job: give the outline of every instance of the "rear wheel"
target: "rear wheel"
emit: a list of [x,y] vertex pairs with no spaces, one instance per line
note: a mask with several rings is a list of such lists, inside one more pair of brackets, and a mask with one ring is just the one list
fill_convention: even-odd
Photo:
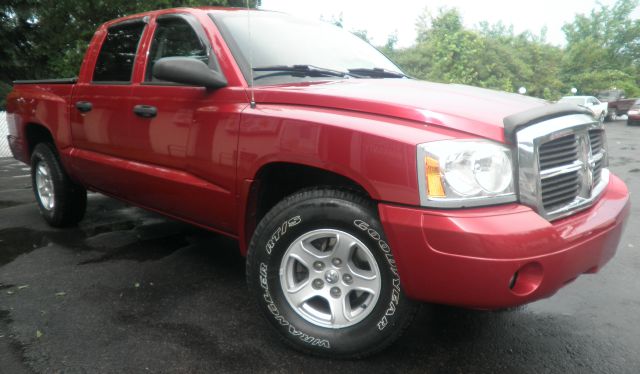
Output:
[[336,358],[362,357],[375,353],[393,342],[411,321],[416,307],[403,293],[392,252],[384,237],[374,203],[353,193],[331,189],[315,189],[297,193],[281,201],[262,219],[252,238],[247,259],[247,280],[261,310],[286,343],[304,352]]
[[41,214],[50,225],[56,227],[70,226],[76,224],[83,218],[86,208],[87,198],[86,189],[72,181],[64,170],[54,146],[49,143],[39,143],[33,151],[31,159],[31,172],[33,189]]

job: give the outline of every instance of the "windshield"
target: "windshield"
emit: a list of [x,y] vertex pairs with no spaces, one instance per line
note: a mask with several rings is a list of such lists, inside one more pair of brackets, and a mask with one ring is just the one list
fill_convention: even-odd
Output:
[[560,99],[559,102],[563,103],[567,103],[579,105],[583,105],[585,104],[585,100],[584,98],[574,97],[564,97]]
[[[344,79],[349,75],[331,74],[304,74],[308,70],[297,68],[303,66],[348,73],[350,69],[382,69],[386,71],[401,74],[400,69],[376,49],[356,36],[336,26],[327,23],[305,20],[281,13],[264,11],[252,11],[250,16],[251,30],[251,42],[249,38],[247,12],[238,11],[234,12],[215,12],[210,14],[218,27],[247,80],[250,81],[249,61],[250,57],[254,70],[254,85],[265,85],[310,81]],[[279,74],[273,69],[262,71],[257,70],[277,66],[295,67]]]

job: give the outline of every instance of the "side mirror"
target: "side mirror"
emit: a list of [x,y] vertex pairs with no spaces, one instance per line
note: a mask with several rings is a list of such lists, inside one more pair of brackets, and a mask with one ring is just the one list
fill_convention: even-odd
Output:
[[195,58],[183,57],[167,57],[162,58],[155,62],[152,73],[155,78],[165,81],[190,85],[205,87],[209,89],[215,89],[224,87],[228,84],[226,78],[220,73],[212,70],[203,62]]

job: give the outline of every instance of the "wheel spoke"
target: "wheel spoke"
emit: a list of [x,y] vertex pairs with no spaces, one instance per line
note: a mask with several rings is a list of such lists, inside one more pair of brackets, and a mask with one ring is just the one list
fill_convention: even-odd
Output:
[[363,291],[367,292],[371,294],[375,294],[377,289],[379,289],[380,285],[380,281],[376,275],[369,277],[364,277],[359,274],[353,273],[353,281],[350,285],[350,289],[355,290]]
[[352,320],[348,314],[346,301],[347,299],[344,295],[340,297],[334,298],[328,295],[328,300],[330,308],[331,314],[331,321],[334,325],[341,326],[348,324]]
[[346,235],[342,235],[338,234],[336,238],[337,240],[334,247],[332,252],[332,256],[335,257],[340,258],[343,262],[347,262],[350,258],[352,254],[354,246],[356,245],[356,242],[351,238]]
[[296,243],[289,253],[289,256],[293,257],[303,265],[310,271],[314,270],[313,269],[313,265],[314,261],[317,261],[320,257],[316,254],[314,250],[310,248],[302,241]]
[[310,279],[307,279],[303,284],[297,287],[285,291],[288,293],[288,298],[294,306],[299,307],[305,302],[314,297],[318,295],[318,291],[312,288],[312,284]]

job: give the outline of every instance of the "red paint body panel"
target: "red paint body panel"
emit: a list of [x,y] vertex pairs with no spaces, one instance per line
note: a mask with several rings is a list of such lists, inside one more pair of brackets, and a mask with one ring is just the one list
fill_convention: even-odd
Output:
[[[386,204],[379,204],[380,216],[396,260],[405,291],[410,297],[425,301],[469,307],[490,309],[519,305],[552,295],[561,287],[581,274],[596,271],[613,257],[622,233],[623,225],[629,213],[629,201],[627,188],[621,180],[613,175],[609,185],[599,202],[590,209],[559,221],[550,223],[528,208],[516,205],[503,207],[461,210],[448,215],[423,209]],[[542,267],[541,283],[535,291],[522,295],[516,294],[508,287],[516,271],[532,262]]]
[[64,149],[72,145],[72,135],[68,125],[70,113],[68,104],[71,100],[74,87],[70,85],[54,85],[39,84],[33,85],[16,86],[20,89],[14,89],[7,97],[7,106],[9,129],[9,134],[15,139],[10,143],[17,144],[22,144],[23,153],[18,153],[16,158],[24,162],[29,162],[30,155],[26,154],[27,149],[24,138],[27,125],[31,123],[41,124],[46,123],[58,149]]
[[[547,104],[537,99],[478,88],[398,79],[359,79],[259,87],[254,90],[258,107],[250,108],[248,86],[239,67],[207,11],[220,8],[187,9],[181,8],[134,15],[105,23],[97,31],[87,51],[77,84],[17,84],[8,97],[9,142],[15,158],[29,163],[28,125],[46,127],[53,137],[67,172],[85,186],[143,207],[239,239],[241,252],[246,254],[246,239],[257,203],[250,193],[260,184],[259,171],[272,163],[292,163],[330,171],[356,182],[377,202],[384,228],[395,256],[406,293],[415,299],[481,308],[495,308],[521,304],[552,294],[566,282],[587,271],[595,271],[613,256],[628,209],[628,194],[623,183],[613,176],[604,196],[590,209],[551,224],[527,207],[516,204],[471,209],[431,210],[420,208],[415,145],[443,139],[485,138],[505,143],[503,117]],[[201,24],[228,84],[218,91],[185,86],[146,84],[144,79],[158,14],[189,13]],[[141,39],[130,84],[96,84],[91,81],[99,51],[110,24],[149,16],[149,20]],[[132,113],[135,105],[151,105],[159,110],[155,118],[140,118]],[[92,101],[94,110],[82,114],[74,108],[77,101]],[[518,279],[511,279],[520,268]]]
[[544,105],[545,101],[519,95],[462,85],[444,84],[413,80],[352,79],[325,83],[302,84],[285,86],[256,88],[255,93],[257,102],[266,103],[282,103],[306,106],[319,106],[374,114],[445,127],[501,142],[504,141],[503,119],[510,115]]

